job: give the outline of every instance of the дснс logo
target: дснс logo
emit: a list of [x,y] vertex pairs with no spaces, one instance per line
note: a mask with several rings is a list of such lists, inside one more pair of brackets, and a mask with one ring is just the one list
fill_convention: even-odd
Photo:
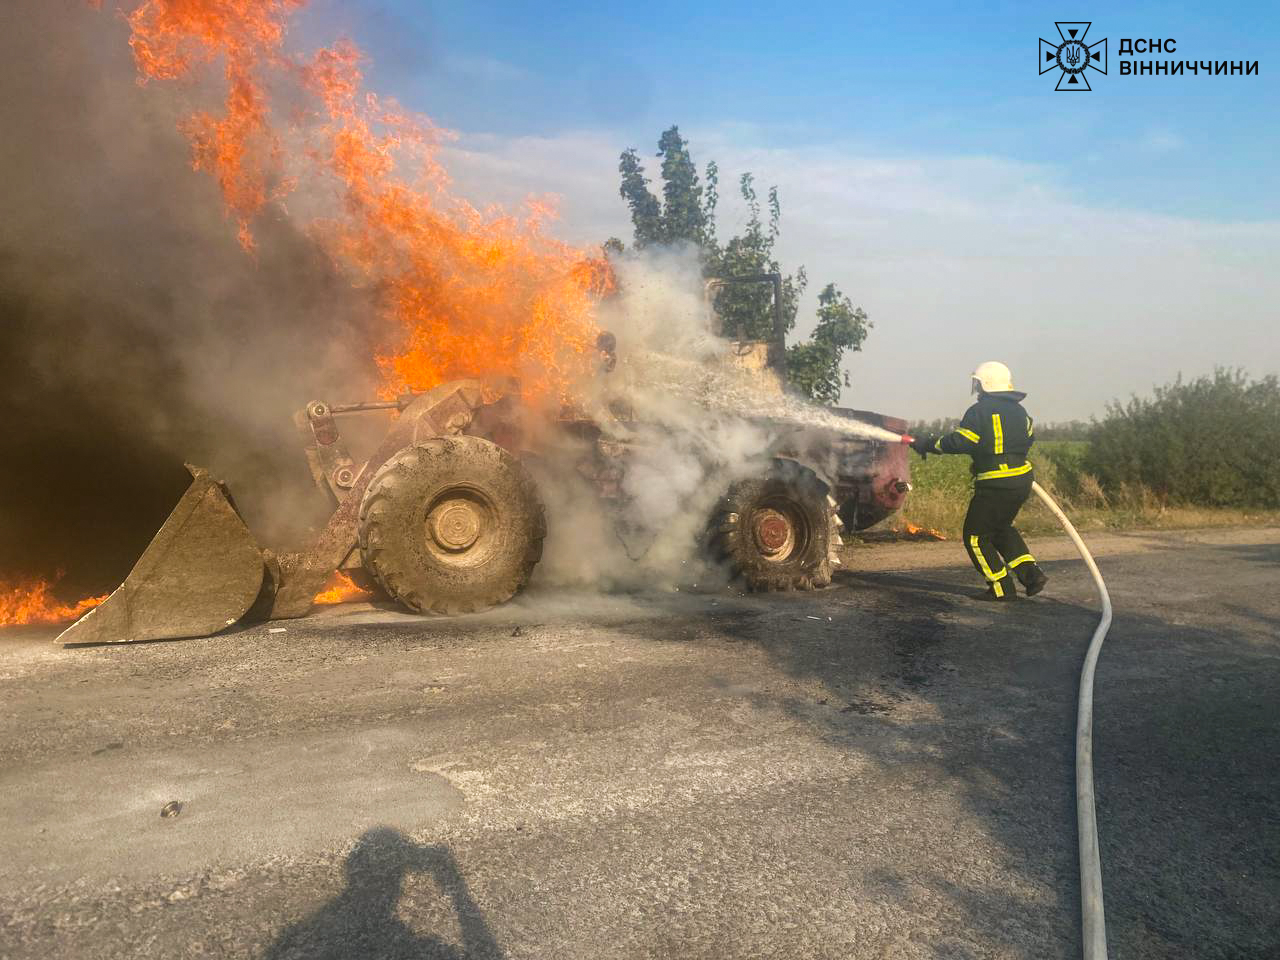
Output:
[[1087,69],[1092,68],[1106,75],[1107,69],[1107,51],[1105,38],[1091,45],[1085,44],[1085,35],[1092,22],[1057,22],[1056,26],[1062,39],[1061,44],[1039,39],[1039,69],[1040,75],[1057,67],[1063,72],[1055,88],[1058,91],[1087,91],[1091,89],[1085,75]]

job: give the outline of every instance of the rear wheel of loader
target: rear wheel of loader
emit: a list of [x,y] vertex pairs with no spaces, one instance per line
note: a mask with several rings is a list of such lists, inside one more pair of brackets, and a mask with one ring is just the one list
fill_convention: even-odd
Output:
[[468,435],[419,441],[394,455],[375,474],[362,500],[359,518],[359,539],[365,567],[388,594],[417,613],[455,614],[473,612],[505,602],[525,586],[541,554],[546,527],[543,508],[530,476],[513,456],[488,440]]
[[825,486],[812,471],[788,460],[778,460],[765,476],[738,481],[728,492],[711,524],[709,545],[714,556],[723,562],[754,591],[810,589],[830,585],[840,543],[839,522]]

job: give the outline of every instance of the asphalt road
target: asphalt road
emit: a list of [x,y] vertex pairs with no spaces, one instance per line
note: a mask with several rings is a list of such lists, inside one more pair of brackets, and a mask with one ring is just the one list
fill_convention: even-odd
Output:
[[[1003,608],[971,601],[973,578],[958,544],[858,546],[834,588],[805,596],[533,594],[499,612],[442,622],[361,606],[202,640],[90,649],[52,647],[49,630],[0,632],[0,957],[707,957],[1076,957],[1079,950],[1072,755],[1077,672],[1096,618],[1088,578],[1064,541],[1039,544],[1052,580],[1046,597]],[[1259,958],[1280,956],[1280,529],[1093,537],[1118,613],[1098,671],[1095,751],[1109,939],[1114,957]]]

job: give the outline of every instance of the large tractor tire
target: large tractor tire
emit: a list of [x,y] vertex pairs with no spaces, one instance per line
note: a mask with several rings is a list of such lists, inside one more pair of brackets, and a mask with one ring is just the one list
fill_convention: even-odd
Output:
[[830,585],[841,542],[839,521],[826,485],[810,470],[790,460],[777,460],[765,475],[739,481],[729,489],[711,523],[709,544],[713,556],[722,562],[753,591],[809,590]]
[[478,611],[505,602],[525,587],[541,554],[546,528],[544,511],[534,484],[520,463],[505,450],[484,438],[459,436],[418,441],[393,456],[378,470],[365,492],[359,514],[359,541],[364,564],[388,595],[416,612],[449,615]]

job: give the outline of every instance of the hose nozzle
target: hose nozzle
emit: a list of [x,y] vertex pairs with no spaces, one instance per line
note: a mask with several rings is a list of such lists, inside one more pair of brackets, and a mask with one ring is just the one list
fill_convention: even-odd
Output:
[[903,434],[900,438],[899,442],[904,445],[911,445],[915,442],[915,438],[908,434]]

